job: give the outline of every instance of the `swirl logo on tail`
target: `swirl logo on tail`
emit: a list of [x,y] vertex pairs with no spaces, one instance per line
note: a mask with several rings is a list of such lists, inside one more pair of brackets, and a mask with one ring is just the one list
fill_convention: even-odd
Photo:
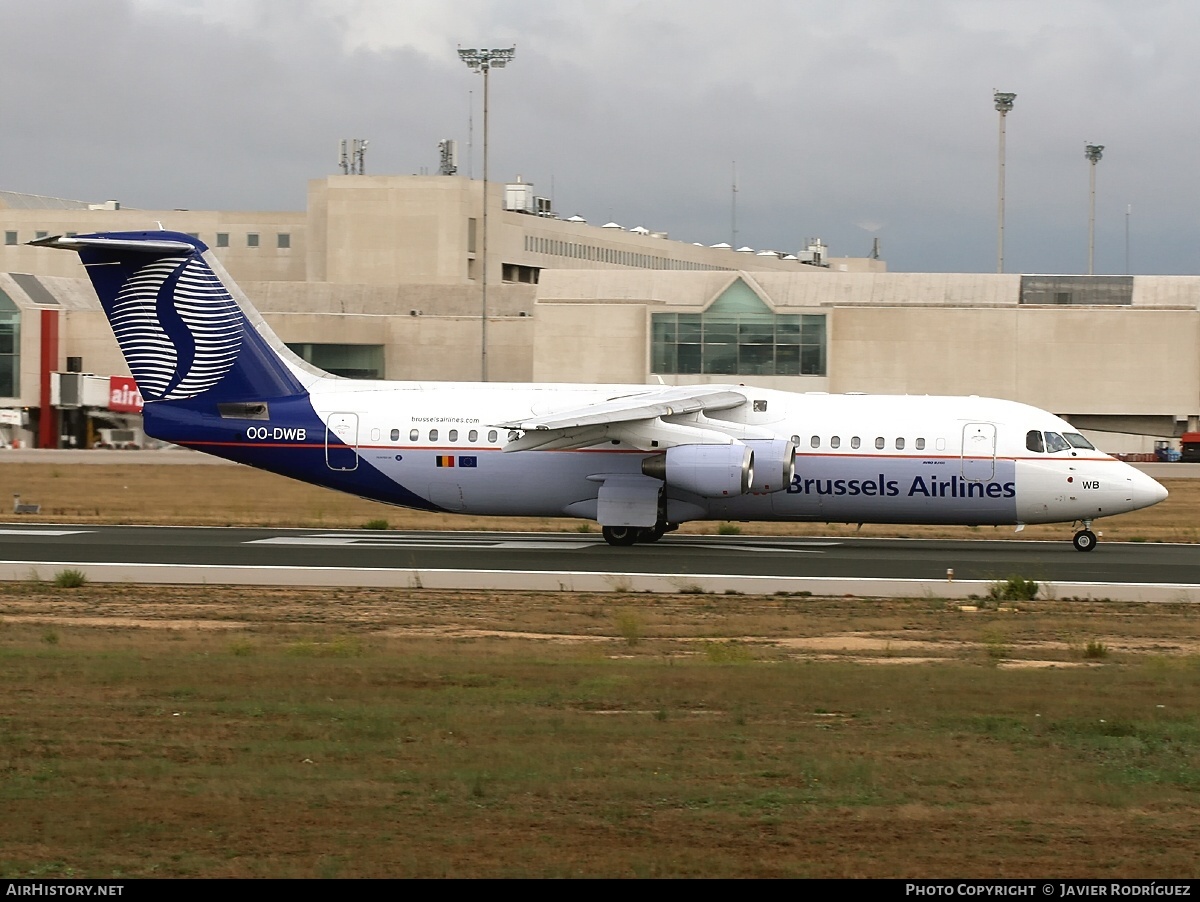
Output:
[[241,348],[244,319],[235,301],[208,266],[196,257],[161,257],[142,267],[125,282],[114,301],[110,315],[112,328],[142,395],[147,400],[175,400],[194,397],[212,388],[232,369]]

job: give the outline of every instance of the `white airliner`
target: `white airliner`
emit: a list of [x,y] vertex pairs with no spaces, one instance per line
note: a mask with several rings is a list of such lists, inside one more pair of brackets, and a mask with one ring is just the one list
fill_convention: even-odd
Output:
[[1065,420],[1024,404],[988,398],[799,394],[735,385],[682,386],[389,382],[344,379],[316,369],[285,348],[200,239],[160,230],[43,238],[31,244],[78,251],[145,401],[144,428],[150,436],[309,482],[410,508],[481,515],[573,517],[598,521],[610,545],[652,542],[685,521],[708,519],[976,525],[1079,524],[1073,546],[1083,552],[1095,548],[1094,519],[1155,505],[1168,495],[1154,479],[1096,449]]

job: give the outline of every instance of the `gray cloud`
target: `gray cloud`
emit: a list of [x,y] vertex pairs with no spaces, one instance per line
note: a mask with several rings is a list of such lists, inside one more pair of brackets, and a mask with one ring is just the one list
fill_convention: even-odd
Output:
[[474,103],[475,176],[480,174],[482,80],[459,63],[454,45],[518,46],[517,60],[492,78],[492,178],[523,176],[554,197],[560,214],[667,230],[677,239],[713,243],[730,239],[732,161],[738,161],[738,242],[795,251],[806,237],[821,235],[837,254],[863,255],[877,233],[892,269],[989,271],[995,267],[997,118],[990,99],[994,87],[1019,93],[1008,123],[1006,260],[1009,271],[1079,271],[1086,265],[1087,141],[1107,145],[1098,173],[1097,271],[1124,272],[1126,206],[1130,205],[1134,272],[1196,272],[1193,90],[1200,65],[1190,47],[1200,9],[1185,0],[1144,3],[1131,22],[1128,3],[1104,0],[1056,2],[754,2],[737,6],[705,0],[429,3],[244,0],[62,0],[0,5],[0,187],[153,208],[302,209],[307,179],[336,172],[336,143],[343,137],[369,137],[369,173],[433,171],[439,138],[458,138],[466,171],[469,110]]

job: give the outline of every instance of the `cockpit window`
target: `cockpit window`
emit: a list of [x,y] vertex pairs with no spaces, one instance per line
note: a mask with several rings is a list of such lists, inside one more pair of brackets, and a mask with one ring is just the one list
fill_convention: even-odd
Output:
[[1063,435],[1073,448],[1091,450],[1096,450],[1094,446],[1085,438],[1081,434],[1073,432],[1065,432]]
[[1062,436],[1054,432],[1045,432],[1046,451],[1052,453],[1062,451],[1069,450],[1071,446]]
[[1042,453],[1045,449],[1042,434],[1039,430],[1032,430],[1027,433],[1027,449],[1032,452]]

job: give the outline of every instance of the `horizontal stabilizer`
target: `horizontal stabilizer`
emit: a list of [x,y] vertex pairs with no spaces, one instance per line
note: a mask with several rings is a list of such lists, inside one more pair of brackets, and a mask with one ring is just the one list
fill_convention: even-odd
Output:
[[128,252],[145,253],[158,255],[182,253],[189,254],[195,250],[194,246],[185,242],[169,240],[127,240],[111,238],[87,237],[73,237],[58,235],[29,241],[28,245],[76,251],[90,248],[114,252]]

